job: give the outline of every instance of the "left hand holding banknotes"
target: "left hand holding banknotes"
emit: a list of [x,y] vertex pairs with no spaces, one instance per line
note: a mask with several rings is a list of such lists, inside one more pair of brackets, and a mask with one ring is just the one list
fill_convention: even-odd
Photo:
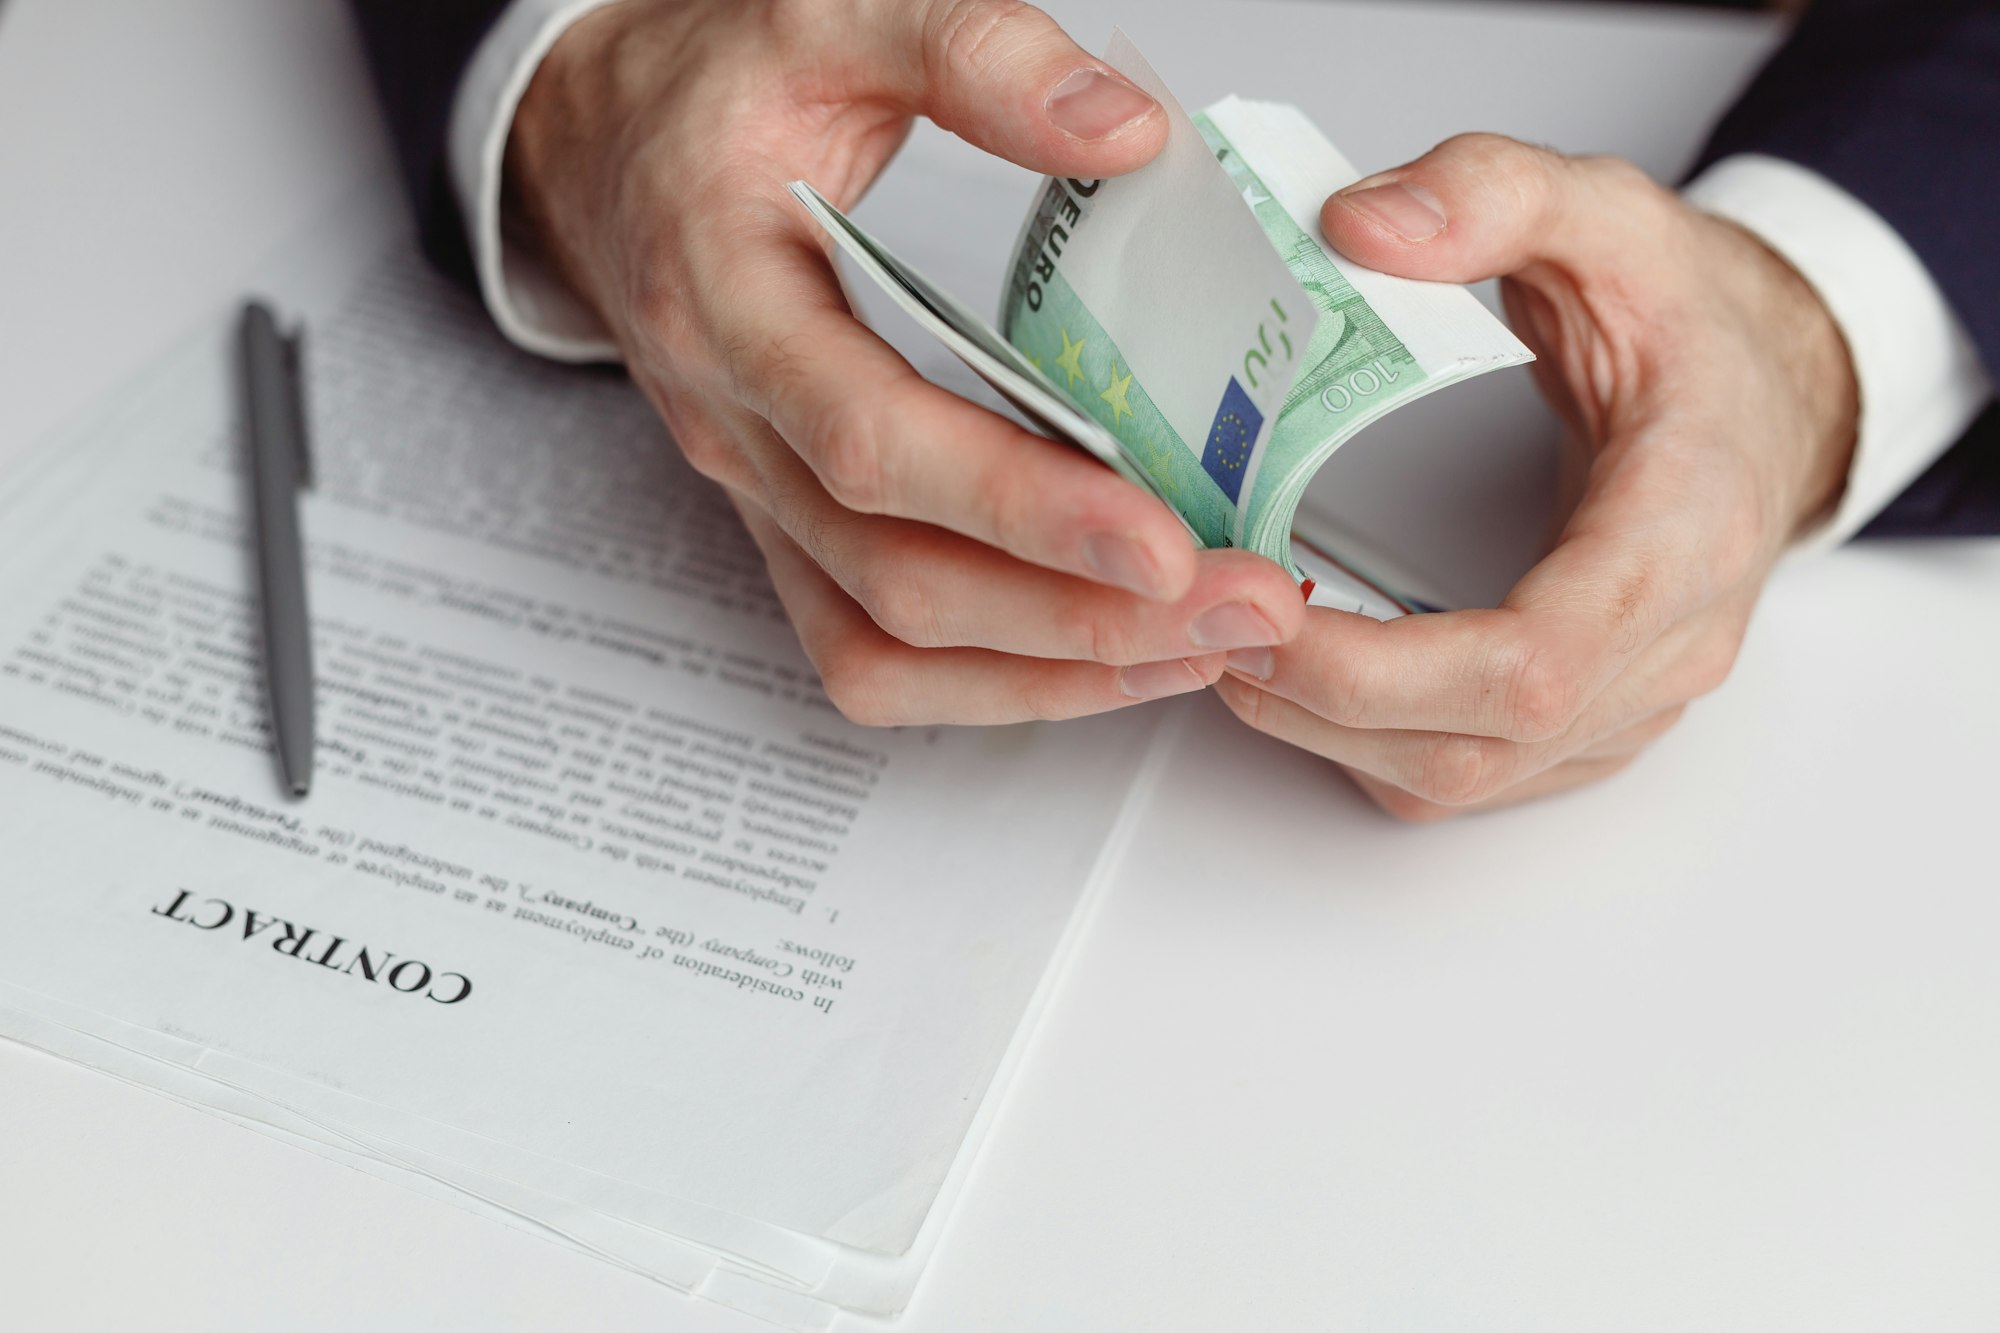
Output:
[[989,0],[626,0],[576,21],[544,60],[516,115],[506,169],[513,213],[531,240],[599,314],[693,465],[726,488],[762,549],[777,589],[836,706],[858,722],[990,723],[1085,714],[1204,687],[1220,676],[1224,649],[1280,643],[1297,630],[1304,613],[1295,585],[1275,564],[1245,551],[1195,552],[1172,512],[1104,467],[929,384],[850,313],[818,234],[785,185],[806,176],[847,207],[887,163],[918,113],[1009,161],[1062,177],[1114,177],[1150,161],[1166,138],[1166,116],[1154,100],[1081,50],[1040,10]]
[[1588,462],[1581,498],[1550,554],[1495,609],[1412,616],[1384,623],[1316,607],[1292,644],[1234,652],[1218,692],[1247,724],[1336,761],[1391,814],[1418,820],[1547,794],[1617,773],[1730,672],[1760,589],[1780,554],[1838,501],[1855,441],[1859,404],[1851,361],[1840,331],[1805,279],[1749,233],[1691,207],[1619,159],[1566,157],[1492,135],[1453,138],[1412,164],[1359,182],[1328,199],[1322,221],[1329,240],[1346,255],[1392,274],[1458,283],[1498,276],[1515,331],[1538,352],[1538,382]]

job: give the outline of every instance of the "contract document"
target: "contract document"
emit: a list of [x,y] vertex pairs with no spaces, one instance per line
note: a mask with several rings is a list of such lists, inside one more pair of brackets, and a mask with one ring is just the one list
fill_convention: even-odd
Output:
[[304,507],[319,698],[319,777],[307,802],[279,795],[264,700],[238,417],[224,317],[0,486],[0,1031],[795,1328],[822,1328],[840,1308],[892,1315],[906,1303],[1128,806],[1141,794],[1159,710],[1007,729],[861,729],[831,708],[765,580],[758,556],[721,493],[686,467],[647,402],[623,377],[544,364],[505,346],[475,303],[432,275],[372,209],[317,238],[274,295],[304,319],[314,487]]

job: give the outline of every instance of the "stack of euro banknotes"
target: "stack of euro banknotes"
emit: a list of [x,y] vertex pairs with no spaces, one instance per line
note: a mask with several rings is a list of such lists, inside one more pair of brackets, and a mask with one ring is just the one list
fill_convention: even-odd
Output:
[[1098,180],[1048,179],[1038,192],[1016,243],[996,328],[896,256],[802,180],[791,189],[841,251],[1045,434],[1081,449],[1168,504],[1199,546],[1249,548],[1288,567],[1314,602],[1386,617],[1428,607],[1373,574],[1354,558],[1295,539],[1295,519],[1307,486],[1331,456],[1373,420],[1439,388],[1533,356],[1466,288],[1388,276],[1344,258],[1327,244],[1318,219],[1327,195],[1358,180],[1358,172],[1296,107],[1229,97],[1190,118],[1126,37],[1117,33],[1105,58],[1164,105],[1172,127],[1158,159],[1128,176]]

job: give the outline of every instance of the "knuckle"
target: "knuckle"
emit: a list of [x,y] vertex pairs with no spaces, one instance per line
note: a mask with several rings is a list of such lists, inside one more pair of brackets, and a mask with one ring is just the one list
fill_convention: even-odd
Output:
[[857,646],[841,646],[826,654],[820,666],[821,683],[828,700],[844,718],[857,725],[874,727],[895,725],[903,721],[895,708],[897,692],[885,663],[877,655]]
[[741,490],[749,469],[740,449],[726,431],[712,423],[687,419],[686,414],[675,414],[678,418],[671,423],[670,429],[683,456],[691,467],[703,478]]
[[1451,817],[1455,812],[1454,808],[1433,802],[1417,794],[1399,788],[1378,786],[1369,790],[1368,794],[1383,811],[1400,822],[1408,824],[1422,824],[1433,823]]
[[1077,604],[1060,613],[1059,639],[1088,660],[1115,665],[1126,665],[1117,653],[1116,635],[1104,621],[1086,606]]
[[717,356],[702,333],[698,299],[686,280],[685,238],[668,232],[645,243],[623,272],[621,296],[627,319],[636,338],[669,366],[696,368],[713,364]]
[[890,559],[876,561],[857,581],[854,594],[876,625],[897,640],[915,647],[927,648],[945,646],[949,639],[937,613],[935,601],[908,561]]
[[1741,640],[1732,636],[1718,639],[1698,650],[1690,684],[1690,697],[1704,696],[1720,688],[1732,672],[1740,651]]
[[722,482],[728,469],[725,453],[710,431],[683,428],[674,431],[674,437],[684,458],[695,471],[708,480]]
[[829,511],[832,507],[813,503],[794,488],[779,486],[770,488],[764,500],[766,506],[795,543],[815,565],[843,586],[848,586],[839,573],[848,566],[851,545],[848,537],[849,523],[842,523]]
[[1367,690],[1362,674],[1345,659],[1338,659],[1326,665],[1314,691],[1314,710],[1328,721],[1340,726],[1353,727],[1364,725],[1367,719]]
[[1031,553],[1036,546],[1036,516],[1041,512],[1033,497],[1019,482],[1020,472],[1004,471],[999,476],[989,477],[982,489],[986,504],[986,513],[993,546],[1017,554]]
[[1506,783],[1506,765],[1502,745],[1486,738],[1457,734],[1443,734],[1424,743],[1413,779],[1409,784],[1410,791],[1430,803],[1453,807],[1480,803],[1499,793]]
[[1487,179],[1518,180],[1537,180],[1550,174],[1553,167],[1566,159],[1553,152],[1505,135],[1488,132],[1474,132],[1457,135],[1443,142],[1437,151],[1451,160],[1454,166]]
[[1243,724],[1263,734],[1272,734],[1264,705],[1267,693],[1225,675],[1217,681],[1215,688],[1225,705]]
[[1651,176],[1628,158],[1608,154],[1591,156],[1575,160],[1586,168],[1602,187],[1635,195],[1652,195],[1661,192]]
[[1769,522],[1760,504],[1748,486],[1720,486],[1718,520],[1708,542],[1711,579],[1718,590],[1736,587],[1749,579],[1755,570],[1764,547],[1764,538]]
[[1129,626],[1091,606],[1087,599],[1079,599],[1059,613],[1058,640],[1068,649],[1084,659],[1109,665],[1124,666],[1147,660]]
[[1033,672],[1017,689],[1017,706],[1026,721],[1064,721],[1090,710],[1066,684],[1060,673]]
[[1512,137],[1492,132],[1475,131],[1455,135],[1440,144],[1439,151],[1480,165],[1499,166],[1518,161],[1522,154],[1531,154],[1541,151]]
[[682,323],[685,304],[680,287],[666,276],[675,270],[648,250],[641,253],[637,261],[627,268],[623,285],[623,303],[641,333],[663,347],[672,345],[672,336]]
[[642,270],[630,280],[625,300],[635,330],[644,343],[674,360],[681,344],[679,333],[682,322],[682,308],[676,291]]
[[880,512],[883,497],[879,419],[872,408],[861,396],[850,396],[818,416],[807,446],[812,464],[830,494],[846,508],[866,513]]
[[931,73],[950,75],[975,74],[1004,65],[1035,26],[1034,20],[1040,17],[1032,6],[1019,0],[955,0],[939,7],[928,49],[944,68]]
[[1521,219],[1539,219],[1543,227],[1551,225],[1573,183],[1573,160],[1554,150],[1491,132],[1459,135],[1443,144],[1448,171],[1462,189],[1471,189],[1488,204]]
[[797,336],[788,334],[770,335],[737,330],[716,336],[713,355],[717,376],[732,387],[740,400],[763,415],[795,394],[809,374],[812,361],[809,350]]
[[1532,642],[1515,647],[1500,664],[1501,692],[1501,734],[1510,741],[1530,743],[1552,740],[1562,735],[1575,722],[1584,701],[1586,688],[1582,673],[1562,655]]

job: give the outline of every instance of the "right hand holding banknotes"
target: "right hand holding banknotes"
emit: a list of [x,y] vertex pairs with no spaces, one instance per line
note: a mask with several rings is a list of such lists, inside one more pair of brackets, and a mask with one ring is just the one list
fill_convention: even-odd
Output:
[[575,22],[543,62],[516,115],[507,168],[513,209],[548,259],[597,311],[693,465],[727,489],[765,555],[775,586],[835,704],[864,723],[998,723],[1092,713],[1213,684],[1227,649],[1281,644],[1305,615],[1294,583],[1277,565],[1245,551],[1193,551],[1183,526],[1157,500],[1095,463],[928,383],[850,313],[820,238],[786,190],[787,181],[809,176],[850,207],[893,154],[919,112],[986,150],[1042,173],[1093,178],[1121,175],[1151,160],[1165,139],[1165,116],[1153,99],[1080,49],[1040,10],[993,0],[625,0]]
[[1412,164],[1357,183],[1327,200],[1322,224],[1338,250],[1374,268],[1409,277],[1467,283],[1499,275],[1514,330],[1538,352],[1538,382],[1588,464],[1580,499],[1550,554],[1494,609],[1414,616],[1385,623],[1317,607],[1291,645],[1234,653],[1219,693],[1247,724],[1339,762],[1389,812],[1421,820],[1555,792],[1618,772],[1731,670],[1760,590],[1779,555],[1838,501],[1857,434],[1858,396],[1850,355],[1837,325],[1804,278],[1745,230],[1696,210],[1620,159],[1572,158],[1488,134],[1450,140]]

